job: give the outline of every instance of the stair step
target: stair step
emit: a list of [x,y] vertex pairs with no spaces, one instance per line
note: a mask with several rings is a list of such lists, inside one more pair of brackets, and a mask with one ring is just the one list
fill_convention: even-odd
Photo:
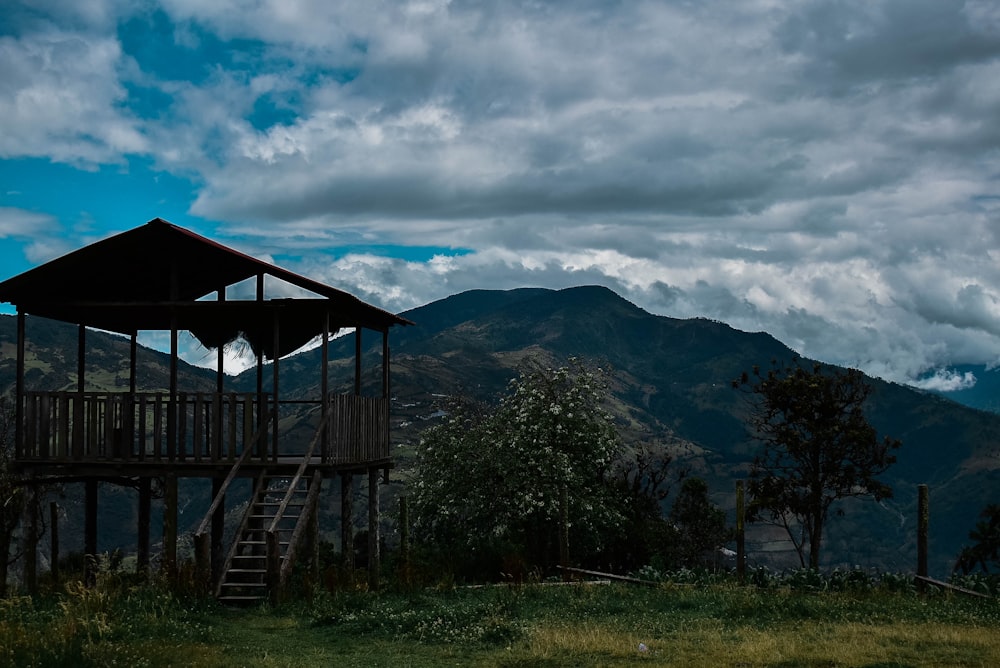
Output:
[[258,569],[236,568],[231,568],[227,571],[227,575],[232,574],[266,574],[267,570],[265,569]]
[[262,582],[223,582],[220,587],[227,588],[256,588],[254,589],[262,588],[266,588],[266,583]]
[[232,604],[247,605],[261,602],[266,598],[263,596],[251,596],[229,595],[219,596],[217,600],[221,603],[225,604],[227,603]]

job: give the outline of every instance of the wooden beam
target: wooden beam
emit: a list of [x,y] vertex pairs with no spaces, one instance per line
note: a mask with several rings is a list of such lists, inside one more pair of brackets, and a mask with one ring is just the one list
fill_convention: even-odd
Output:
[[919,583],[928,584],[969,596],[987,599],[992,598],[988,595],[928,577],[917,575],[914,577]]

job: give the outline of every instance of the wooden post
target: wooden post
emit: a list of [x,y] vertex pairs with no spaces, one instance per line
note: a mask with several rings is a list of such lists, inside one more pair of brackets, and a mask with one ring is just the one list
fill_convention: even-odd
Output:
[[32,595],[37,593],[37,525],[38,521],[37,510],[37,486],[30,479],[24,488],[24,505],[22,513],[23,543],[23,580],[26,591]]
[[321,355],[321,382],[320,386],[322,407],[321,418],[324,427],[321,445],[321,461],[326,464],[329,460],[330,428],[328,423],[330,407],[329,392],[329,349],[330,327],[330,316],[329,311],[324,311],[322,342],[320,347]]
[[740,585],[745,584],[746,572],[745,531],[745,500],[744,481],[740,480],[736,484],[736,569],[738,581]]
[[136,567],[137,573],[147,577],[150,558],[150,527],[151,505],[151,479],[147,477],[139,478],[138,489],[139,498],[138,503],[137,550],[137,563]]
[[362,329],[360,325],[356,327],[355,336],[355,367],[354,390],[355,396],[360,396],[361,392],[362,356]]
[[354,568],[353,523],[353,476],[349,473],[342,473],[340,477],[341,485],[341,537],[343,568],[348,573],[352,572]]
[[59,547],[58,506],[56,502],[52,501],[49,508],[50,510],[50,571],[53,585],[58,585],[60,577],[59,568]]
[[[15,455],[18,459],[25,454],[23,441],[24,427],[24,402],[25,386],[24,382],[25,368],[25,355],[26,317],[24,312],[18,309],[17,314],[17,354],[15,388]],[[0,582],[0,589],[4,588]]]
[[923,577],[928,577],[928,541],[929,519],[929,490],[927,484],[920,484],[918,487],[918,518],[917,549],[918,553],[917,566],[917,575]]
[[368,501],[369,505],[368,530],[368,579],[369,591],[378,591],[380,578],[380,546],[379,523],[379,491],[378,487],[379,477],[379,469],[369,469]]
[[99,567],[97,541],[98,502],[98,482],[94,479],[85,480],[85,511],[84,534],[84,548],[85,570],[84,579],[86,586],[94,586],[96,582],[96,577]]
[[175,473],[169,473],[165,476],[164,485],[163,549],[163,553],[161,561],[161,566],[164,573],[170,581],[175,581],[177,573],[177,527],[178,509],[177,478]]
[[[214,585],[221,578],[224,558],[223,547],[225,524],[225,496],[223,496],[220,503],[212,518],[209,554],[211,583]],[[212,478],[212,500],[218,496],[225,479]]]
[[384,329],[382,333],[382,395],[386,400],[390,400],[390,353],[388,333],[388,329]]
[[274,310],[273,333],[273,359],[272,364],[273,378],[272,382],[273,388],[273,409],[274,417],[272,425],[272,460],[277,462],[278,454],[279,410],[279,373],[280,351],[279,346],[280,330],[279,317],[277,309]]

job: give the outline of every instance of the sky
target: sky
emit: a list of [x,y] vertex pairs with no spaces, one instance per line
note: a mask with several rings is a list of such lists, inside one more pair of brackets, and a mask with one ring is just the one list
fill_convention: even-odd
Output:
[[469,289],[603,284],[654,314],[715,319],[745,331],[766,331],[807,357],[858,368],[889,380],[942,389],[975,382],[955,366],[1000,364],[1000,5],[993,0],[769,0],[509,2],[266,0],[2,0],[0,18],[0,280],[111,234],[162,218],[397,312]]

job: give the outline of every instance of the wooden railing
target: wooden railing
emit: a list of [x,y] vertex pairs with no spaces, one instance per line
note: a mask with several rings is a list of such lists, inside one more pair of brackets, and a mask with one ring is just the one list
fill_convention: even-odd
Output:
[[[148,462],[232,463],[242,456],[246,447],[255,448],[250,459],[269,460],[285,456],[302,457],[302,445],[289,442],[273,445],[264,433],[254,442],[261,413],[255,393],[179,393],[174,401],[165,393],[51,392],[26,392],[23,398],[21,437],[16,456],[21,461],[64,463],[85,461]],[[331,394],[328,408],[330,420],[328,434],[321,447],[322,462],[329,464],[372,462],[388,458],[389,443],[387,399]],[[265,399],[265,411],[271,403]]]
[[345,463],[378,461],[389,458],[389,401],[383,398],[360,397],[352,395],[331,395],[328,410],[330,411],[329,438],[322,452],[322,458],[325,463]]

